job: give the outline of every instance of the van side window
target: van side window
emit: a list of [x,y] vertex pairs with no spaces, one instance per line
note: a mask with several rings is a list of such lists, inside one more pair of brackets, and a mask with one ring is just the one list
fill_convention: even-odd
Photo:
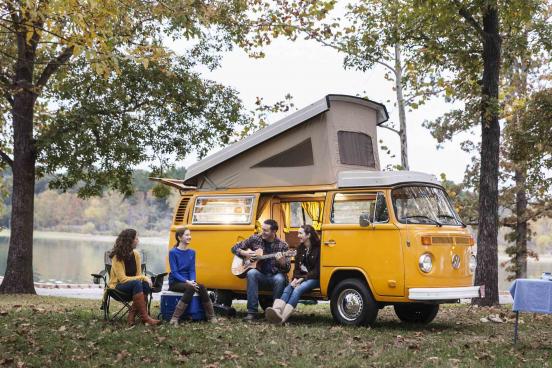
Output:
[[201,196],[196,198],[193,211],[192,224],[251,224],[252,212],[255,196]]
[[331,214],[331,223],[340,224],[358,224],[360,215],[365,213],[369,214],[371,222],[379,223],[388,221],[388,211],[383,193],[335,193]]
[[375,193],[335,193],[331,214],[331,222],[337,224],[358,224],[360,215],[364,213],[373,214],[374,212],[377,194]]

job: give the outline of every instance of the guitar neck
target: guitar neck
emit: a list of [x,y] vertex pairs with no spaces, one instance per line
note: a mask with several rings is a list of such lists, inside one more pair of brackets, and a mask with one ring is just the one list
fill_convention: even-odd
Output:
[[[276,256],[276,253],[272,253],[274,254],[263,255],[255,258],[258,260],[263,260],[273,258]],[[284,255],[282,256],[288,257],[291,255],[287,252],[286,252],[282,254]]]
[[273,258],[275,257],[275,254],[269,254],[267,255],[263,255],[255,258],[258,260],[263,260]]

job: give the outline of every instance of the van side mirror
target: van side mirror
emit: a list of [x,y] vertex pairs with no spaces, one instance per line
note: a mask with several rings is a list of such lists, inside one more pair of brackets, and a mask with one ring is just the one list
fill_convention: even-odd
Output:
[[361,213],[359,217],[359,225],[362,227],[366,227],[370,225],[371,223],[370,218],[370,214],[368,213]]

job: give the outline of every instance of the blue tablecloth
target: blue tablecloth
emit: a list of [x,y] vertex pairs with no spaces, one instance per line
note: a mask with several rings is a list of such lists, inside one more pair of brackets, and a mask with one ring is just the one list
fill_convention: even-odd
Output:
[[548,313],[552,314],[552,281],[539,279],[516,279],[510,289],[510,293],[512,296],[514,301],[513,306],[513,311],[518,311],[544,313]]

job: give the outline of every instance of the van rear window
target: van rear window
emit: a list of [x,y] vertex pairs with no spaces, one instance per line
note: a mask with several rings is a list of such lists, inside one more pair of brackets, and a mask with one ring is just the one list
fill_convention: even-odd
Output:
[[255,196],[201,196],[196,198],[192,218],[192,224],[250,224],[251,222],[253,207]]

